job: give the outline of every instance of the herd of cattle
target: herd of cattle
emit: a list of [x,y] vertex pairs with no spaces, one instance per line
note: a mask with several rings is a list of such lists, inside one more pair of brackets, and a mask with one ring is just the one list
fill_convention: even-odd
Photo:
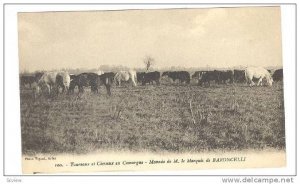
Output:
[[256,85],[261,85],[265,84],[269,86],[272,86],[273,81],[279,81],[283,79],[283,70],[279,69],[274,71],[267,70],[261,67],[249,67],[244,70],[226,70],[220,71],[221,70],[206,71],[196,71],[191,77],[189,72],[185,71],[168,71],[161,73],[157,71],[151,72],[137,72],[132,70],[126,71],[100,73],[82,73],[78,75],[70,74],[67,72],[37,72],[32,75],[20,75],[20,85],[22,86],[29,85],[31,89],[33,89],[35,96],[41,94],[42,92],[50,94],[55,90],[58,94],[59,89],[69,94],[74,93],[74,90],[77,86],[79,93],[84,93],[84,87],[90,87],[92,92],[98,93],[98,89],[101,85],[105,86],[108,95],[111,95],[111,87],[114,82],[118,87],[124,82],[131,82],[134,87],[139,83],[143,85],[152,84],[160,85],[161,78],[170,78],[173,82],[177,80],[181,83],[190,84],[191,79],[197,80],[200,86],[210,86],[211,81],[217,84],[238,83],[246,83],[253,87],[257,81]]

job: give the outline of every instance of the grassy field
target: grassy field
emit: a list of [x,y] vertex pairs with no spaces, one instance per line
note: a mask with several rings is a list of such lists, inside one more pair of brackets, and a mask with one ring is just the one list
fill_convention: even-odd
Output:
[[284,117],[283,86],[281,82],[271,87],[249,87],[244,84],[236,85],[214,85],[210,87],[202,87],[194,85],[174,84],[155,86],[150,85],[133,87],[129,85],[122,87],[112,87],[112,97],[107,96],[104,88],[102,87],[99,94],[94,94],[88,91],[81,95],[74,94],[70,95],[61,94],[53,98],[42,97],[34,100],[28,90],[21,89],[21,116],[22,148],[23,154],[50,153],[86,153],[99,150],[128,151],[173,152],[196,152],[218,150],[240,150],[273,148],[278,149],[285,149]]

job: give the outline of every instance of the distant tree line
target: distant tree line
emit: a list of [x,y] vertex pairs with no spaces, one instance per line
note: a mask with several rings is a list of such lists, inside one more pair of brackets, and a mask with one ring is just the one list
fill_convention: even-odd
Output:
[[[198,71],[222,70],[243,69],[247,68],[245,67],[247,66],[239,66],[224,68],[226,67],[220,68],[222,67],[183,67],[179,66],[161,67],[156,67],[152,65],[151,64],[148,68],[146,63],[145,62],[145,67],[139,67],[131,68],[126,66],[120,65],[101,65],[97,68],[88,68],[90,69],[84,68],[67,68],[48,70],[38,70],[34,72],[30,72],[26,70],[19,71],[21,72],[19,73],[24,75],[28,74],[32,74],[36,72],[55,71],[67,71],[71,74],[78,74],[86,72],[90,72],[95,73],[99,71],[108,72],[115,72],[119,71],[132,69],[138,72],[157,71],[161,71],[159,72],[166,71],[187,71],[191,72]],[[268,69],[279,69],[279,67],[270,66],[264,68]]]

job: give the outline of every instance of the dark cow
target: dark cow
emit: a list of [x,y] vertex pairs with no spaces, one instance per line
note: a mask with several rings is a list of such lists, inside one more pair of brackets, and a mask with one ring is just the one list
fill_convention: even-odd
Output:
[[233,83],[233,81],[234,75],[232,70],[225,71],[221,71],[215,70],[215,72],[217,75],[218,81],[217,79],[218,84],[226,84],[227,81],[229,81],[229,83]]
[[177,79],[182,83],[184,82],[188,84],[190,83],[190,76],[189,72],[185,71],[166,71],[168,72],[163,72],[162,77],[166,76],[172,79],[173,81],[173,82]]
[[84,91],[84,87],[88,87],[91,86],[91,90],[92,92],[96,92],[97,84],[98,75],[94,73],[82,73],[78,75],[72,75],[70,76],[72,80],[71,79],[69,90],[71,91],[69,92],[74,92],[75,87],[77,86],[79,90],[80,93],[83,93]]
[[20,86],[24,86],[28,84],[30,87],[31,89],[31,85],[35,82],[36,82],[36,79],[34,75],[21,75],[20,78]]
[[105,73],[99,76],[98,82],[98,86],[103,85],[106,87],[107,93],[109,95],[111,95],[111,86],[113,83],[115,74],[112,72],[107,72],[109,73]]
[[200,83],[202,76],[205,72],[208,72],[206,71],[196,71],[192,76],[192,78],[197,80],[198,81],[198,85],[202,85]]
[[137,81],[138,83],[142,83],[143,75],[144,77],[145,72],[137,72]]
[[155,82],[156,82],[157,85],[160,85],[160,72],[156,71],[154,72],[143,72],[139,73],[139,76],[137,76],[138,82],[141,82],[143,86],[144,85],[147,83],[150,83],[148,84]]
[[[81,78],[85,79],[85,77],[80,75],[79,73],[79,75],[71,74],[70,77],[71,80],[69,89],[69,93],[74,93],[74,90],[76,86],[77,86],[79,90],[79,86],[84,86],[88,87],[88,83],[86,78],[86,82],[83,84],[84,83],[80,84],[79,83],[79,78]],[[83,92],[83,89],[82,87],[79,91],[79,92]],[[82,91],[80,91],[81,89]]]
[[273,80],[276,81],[282,81],[283,79],[283,69],[278,69],[277,71],[276,69],[272,76]]
[[[104,74],[101,74],[110,79],[109,80],[113,81],[116,74],[116,73],[113,72],[105,72]],[[105,75],[104,74],[105,74]]]
[[98,86],[103,85],[106,87],[107,93],[109,95],[111,95],[111,91],[110,90],[113,79],[110,75],[110,73],[108,73],[100,75],[100,76],[94,73],[84,73],[74,76],[72,76],[73,80],[71,80],[71,81],[69,89],[70,92],[73,93],[76,86],[78,86],[79,92],[79,93],[83,93],[84,91],[84,87],[91,87],[91,91],[95,93],[98,93]]
[[274,69],[267,69],[267,70],[270,74],[272,77],[273,75],[276,70]]
[[38,82],[41,78],[43,76],[44,72],[36,72],[35,74],[36,82]]
[[191,77],[194,79],[199,79],[199,77],[206,71],[196,71]]
[[43,75],[45,73],[41,72],[37,72],[33,74],[31,74],[21,75],[20,78],[20,85],[23,86],[27,85],[27,83],[30,87],[31,89],[31,85],[36,82],[37,84],[39,80]]
[[234,78],[234,82],[239,83],[244,83],[246,81],[245,74],[245,70],[234,70],[233,73]]
[[72,80],[76,78],[78,76],[74,74],[70,74],[70,80]]
[[219,82],[219,74],[216,70],[214,71],[208,71],[202,72],[202,74],[199,79],[198,84],[202,86],[204,84],[208,85],[209,86],[210,86],[210,82],[214,81],[215,82]]

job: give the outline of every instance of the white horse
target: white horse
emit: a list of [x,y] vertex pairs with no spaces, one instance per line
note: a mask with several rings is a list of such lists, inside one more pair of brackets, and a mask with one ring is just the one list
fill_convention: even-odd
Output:
[[259,67],[247,67],[245,71],[245,77],[248,84],[250,83],[250,86],[252,86],[256,84],[253,82],[253,78],[258,79],[258,81],[256,85],[259,86],[259,85],[262,86],[263,79],[265,79],[266,80],[268,85],[271,86],[272,86],[273,80],[270,74],[265,68]]
[[133,86],[137,86],[137,81],[136,83],[137,77],[136,71],[131,70],[129,71],[121,71],[117,72],[114,78],[115,81],[118,86],[121,86],[121,82],[124,81],[132,81],[133,85]]
[[38,83],[34,90],[36,95],[40,93],[40,91],[46,91],[50,96],[52,89],[53,91],[53,87],[61,87],[63,91],[68,91],[70,84],[71,81],[70,76],[68,73],[69,72],[47,72],[43,74],[43,75],[38,82]]

